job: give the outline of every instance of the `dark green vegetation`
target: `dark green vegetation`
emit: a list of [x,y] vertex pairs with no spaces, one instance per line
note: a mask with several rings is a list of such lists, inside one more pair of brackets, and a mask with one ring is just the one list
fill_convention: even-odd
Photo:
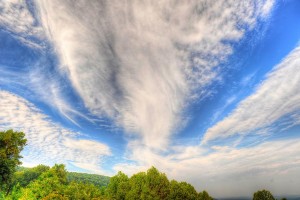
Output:
[[253,198],[253,200],[275,200],[275,199],[272,194],[268,191],[266,190],[261,190],[263,191],[258,191],[254,193]]
[[5,192],[8,194],[11,188],[10,187],[11,184],[13,179],[13,175],[16,170],[16,166],[20,165],[21,164],[20,159],[21,158],[20,153],[23,149],[23,148],[26,144],[27,140],[25,138],[25,134],[22,132],[15,132],[12,130],[7,130],[9,131],[0,132],[0,192],[4,193]]
[[[0,199],[17,200],[34,200],[38,199],[49,200],[96,200],[100,199],[107,200],[212,200],[213,198],[205,191],[198,193],[191,184],[184,182],[178,182],[174,180],[169,181],[166,175],[153,167],[144,172],[137,173],[130,177],[121,172],[110,178],[106,176],[71,172],[67,172],[64,165],[57,164],[50,168],[44,165],[39,165],[33,168],[29,168],[19,167],[21,158],[20,153],[26,144],[26,140],[23,132],[16,132],[9,130],[10,131],[0,132],[0,193]],[[262,190],[254,194],[253,200],[275,200],[270,191]]]

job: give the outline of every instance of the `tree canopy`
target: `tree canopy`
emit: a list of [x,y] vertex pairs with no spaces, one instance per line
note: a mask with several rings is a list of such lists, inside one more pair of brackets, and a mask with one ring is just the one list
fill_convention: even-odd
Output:
[[20,154],[26,144],[27,140],[25,139],[25,135],[23,132],[19,132],[11,130],[6,130],[8,131],[1,131],[0,134],[0,190],[9,190],[6,192],[9,192],[10,188],[8,187],[12,181],[13,175],[16,170],[16,167],[21,164],[20,158],[23,158]]
[[271,193],[271,192],[266,190],[263,190],[255,192],[253,196],[253,200],[275,200],[275,199]]
[[120,171],[116,176],[112,177],[106,191],[107,196],[109,199],[122,200],[183,200],[181,199],[190,200],[213,200],[206,191],[198,193],[192,185],[188,183],[184,182],[178,182],[174,180],[169,181],[167,177],[164,173],[159,172],[155,167],[152,167],[146,171],[148,172],[141,172],[133,175],[132,177],[128,178],[129,177]]

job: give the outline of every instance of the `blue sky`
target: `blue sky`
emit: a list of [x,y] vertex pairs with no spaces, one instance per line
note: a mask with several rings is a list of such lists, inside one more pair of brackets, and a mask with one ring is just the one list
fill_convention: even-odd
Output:
[[87,1],[7,0],[0,3],[0,128],[4,130],[11,128],[25,132],[29,142],[23,153],[23,166],[43,164],[65,163],[68,170],[112,175],[121,170],[129,175],[148,168],[153,165],[172,178],[192,183],[199,191],[205,189],[215,197],[238,196],[249,196],[258,189],[265,188],[278,195],[299,195],[300,158],[300,75],[299,71],[300,63],[300,2],[296,0],[221,1],[216,2],[203,0],[186,2],[164,1],[158,3],[143,1]]

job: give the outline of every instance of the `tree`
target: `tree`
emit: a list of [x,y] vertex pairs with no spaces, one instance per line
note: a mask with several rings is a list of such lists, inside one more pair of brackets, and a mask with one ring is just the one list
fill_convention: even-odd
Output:
[[199,193],[198,195],[198,199],[201,200],[213,200],[213,199],[204,189],[204,191]]
[[18,171],[14,173],[14,175],[12,183],[12,187],[18,184],[19,184],[20,187],[25,187],[32,181],[36,179],[44,172],[48,171],[50,168],[49,166],[41,165],[41,164],[37,166],[32,168],[26,168],[23,170],[16,170]]
[[143,187],[143,192],[141,198],[141,199],[162,200],[167,199],[170,193],[170,184],[168,179],[164,173],[160,173],[155,167],[151,167],[151,168],[147,170],[146,180],[146,184],[144,188]]
[[130,189],[129,180],[128,176],[120,171],[119,170],[118,174],[112,177],[111,176],[110,182],[107,187],[107,195],[110,199],[119,200],[124,200],[126,196],[127,191],[131,190]]
[[72,182],[70,183],[69,183],[64,191],[64,197],[70,199],[91,200],[90,199],[96,200],[101,199],[102,196],[100,188],[92,184],[89,184],[77,182]]
[[130,187],[130,189],[126,195],[126,199],[131,200],[140,200],[143,192],[143,188],[145,188],[146,182],[146,173],[144,172],[140,172],[136,174],[135,174],[131,177],[129,181]]
[[7,131],[0,132],[0,191],[7,190],[6,194],[8,194],[11,188],[9,186],[11,183],[13,175],[16,170],[16,166],[20,165],[21,163],[20,159],[23,157],[20,154],[26,144],[27,140],[25,139],[25,135],[23,132],[19,132],[11,130],[7,130]]
[[52,198],[57,197],[56,199],[59,199],[58,196],[63,196],[67,181],[66,180],[66,175],[67,173],[63,164],[55,164],[52,168],[44,172],[35,180],[29,183],[26,188],[22,189],[21,188],[21,192],[20,196],[23,198],[26,196],[33,196],[33,199],[48,199]]
[[263,191],[258,191],[254,193],[253,198],[253,200],[275,200],[275,199],[271,193],[272,192],[265,190],[261,190]]
[[170,194],[168,199],[171,200],[183,200],[181,199],[189,200],[193,200],[197,199],[198,194],[197,193],[193,186],[185,182],[178,182],[174,180],[173,179],[170,183]]

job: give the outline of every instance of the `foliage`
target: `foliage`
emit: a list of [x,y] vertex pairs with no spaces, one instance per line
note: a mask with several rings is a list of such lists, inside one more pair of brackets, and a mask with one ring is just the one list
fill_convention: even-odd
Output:
[[160,173],[156,168],[152,167],[147,172],[145,190],[146,199],[167,199],[169,195],[170,192],[169,181],[165,174],[164,173]]
[[198,198],[198,195],[196,191],[193,186],[185,182],[178,182],[174,180],[173,179],[170,183],[170,192],[169,199],[172,200],[183,200],[181,199],[189,200],[193,200]]
[[16,170],[17,165],[21,164],[20,158],[23,158],[20,154],[27,141],[24,137],[26,136],[23,132],[19,132],[11,130],[9,130],[7,131],[0,132],[0,191],[6,189],[8,194],[10,190],[9,184],[10,185],[11,184],[13,175]]
[[75,182],[72,182],[65,188],[64,193],[65,198],[70,199],[79,199],[84,200],[95,199],[101,199],[102,193],[100,189],[96,186],[92,184],[79,183]]
[[[20,170],[15,173],[13,188],[11,194],[6,198],[13,200],[22,199],[26,200],[43,199],[56,199],[65,200],[78,199],[87,200],[92,199],[96,200],[100,199],[119,200],[164,200],[179,200],[183,199],[188,200],[212,200],[208,193],[204,191],[198,194],[192,185],[185,182],[169,181],[165,174],[159,172],[156,168],[152,167],[146,172],[141,172],[136,174],[129,178],[126,174],[120,172],[116,175],[110,178],[110,183],[106,186],[100,186],[91,182],[82,182],[82,177],[90,177],[85,174],[77,173],[72,181],[69,180],[68,173],[65,169],[65,166],[56,164],[52,168],[42,165],[32,168],[20,168]],[[89,178],[85,180],[94,180]]]
[[201,200],[213,200],[213,199],[204,189],[204,191],[199,193],[198,195],[198,199]]
[[123,200],[125,199],[126,193],[126,192],[130,190],[129,180],[128,176],[121,172],[118,172],[118,174],[112,177],[106,191],[107,191],[107,194],[110,199]]
[[15,174],[14,175],[12,186],[14,186],[18,183],[20,187],[25,187],[32,181],[36,179],[44,172],[48,171],[51,168],[48,166],[42,165],[38,165],[38,166],[31,168],[19,168]]
[[47,168],[39,166],[29,171],[34,171],[42,169],[40,168],[46,169],[39,177],[32,181],[25,187],[20,187],[19,183],[15,186],[10,197],[12,199],[45,199],[43,200],[50,199],[62,199],[66,200],[71,199],[80,199],[84,200],[95,199],[101,199],[102,192],[100,188],[96,186],[91,184],[87,184],[79,182],[73,182],[75,181],[69,182],[67,180],[67,172],[64,165],[60,164],[60,165],[56,164],[51,168]]
[[167,177],[164,173],[160,173],[156,168],[152,167],[146,172],[141,172],[134,175],[129,179],[124,173],[120,172],[115,176],[110,179],[110,182],[106,190],[106,194],[109,199],[120,200],[174,200],[213,200],[206,191],[198,194],[192,185],[185,182],[178,182],[174,180],[169,181]]
[[186,199],[197,199],[197,193],[192,185],[185,182],[178,182],[174,180],[169,182],[165,174],[159,172],[156,168],[152,167],[146,172],[141,172],[134,175],[130,178],[122,172],[111,178],[108,186],[104,188],[90,182],[84,183],[82,177],[88,177],[88,174],[75,173],[74,180],[70,181],[67,173],[63,165],[56,165],[52,168],[42,165],[32,168],[22,168],[15,173],[15,180],[17,180],[10,196],[11,199],[87,199],[134,199]]
[[127,193],[126,195],[126,199],[139,200],[143,193],[143,189],[145,188],[146,177],[146,173],[145,172],[141,172],[132,176],[129,180],[130,189]]
[[266,190],[261,190],[263,191],[258,191],[254,193],[253,198],[253,200],[275,200],[275,199],[271,193],[272,192],[270,192]]
[[64,165],[56,165],[44,173],[43,173],[34,181],[28,184],[26,188],[21,190],[21,198],[25,194],[31,193],[34,197],[36,199],[46,198],[48,196],[52,196],[55,194],[61,194],[65,186],[66,180],[66,171]]
[[105,176],[94,174],[79,173],[75,172],[68,172],[67,174],[67,178],[68,182],[70,182],[74,181],[88,184],[92,184],[98,187],[100,187],[107,186],[109,182],[110,178],[107,176]]

